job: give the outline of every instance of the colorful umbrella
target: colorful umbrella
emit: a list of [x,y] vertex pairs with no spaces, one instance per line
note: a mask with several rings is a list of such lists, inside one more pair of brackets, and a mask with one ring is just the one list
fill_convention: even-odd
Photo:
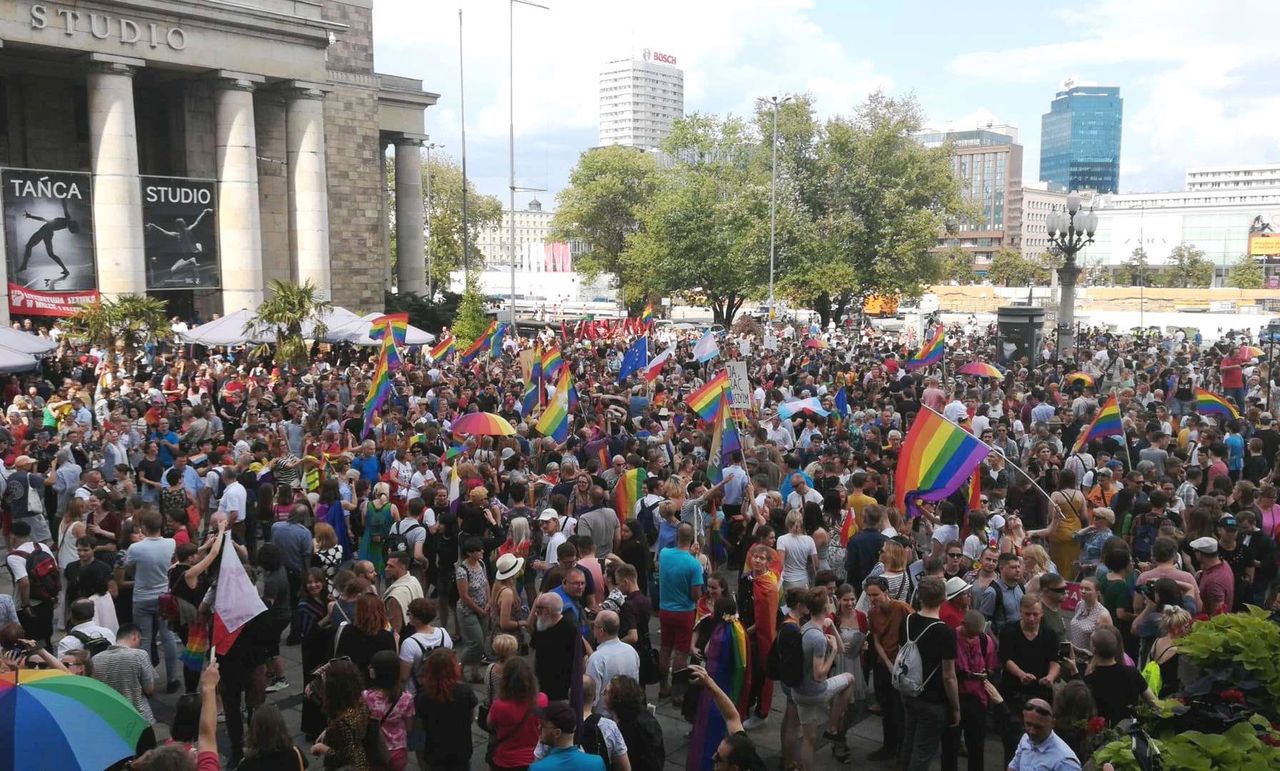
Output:
[[828,347],[826,342],[820,338],[813,337],[806,340],[804,344],[805,348],[824,349]]
[[1064,377],[1064,381],[1069,384],[1079,382],[1091,387],[1095,385],[1095,381],[1092,375],[1081,372],[1069,373]]
[[1260,358],[1264,356],[1265,352],[1262,348],[1255,346],[1250,346],[1246,345],[1241,347],[1241,353],[1250,358]]
[[998,379],[1003,378],[1003,374],[997,367],[985,362],[976,361],[965,364],[957,370],[960,374],[989,378],[994,378]]
[[100,681],[55,670],[21,670],[0,674],[0,771],[39,767],[85,771],[98,771],[135,754],[136,742],[149,724],[120,693]]
[[511,436],[516,433],[514,427],[505,419],[493,413],[478,412],[465,415],[453,423],[451,429],[456,434]]

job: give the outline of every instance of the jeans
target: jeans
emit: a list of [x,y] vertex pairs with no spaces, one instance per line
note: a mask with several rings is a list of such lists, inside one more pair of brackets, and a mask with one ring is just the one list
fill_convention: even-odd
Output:
[[971,771],[983,771],[985,759],[985,745],[988,713],[994,711],[994,705],[983,705],[977,697],[966,693],[960,693],[961,724],[955,728],[948,727],[942,738],[942,771],[958,771],[958,753],[961,737],[967,750],[967,768]]
[[938,753],[944,731],[948,728],[949,720],[948,708],[945,703],[929,701],[916,697],[904,697],[905,724],[902,749],[903,767],[908,771],[928,771],[934,758]]
[[178,662],[178,639],[165,620],[158,615],[158,598],[146,600],[135,600],[133,606],[133,617],[140,630],[142,649],[148,653],[154,666],[159,661],[153,646],[157,643],[156,636],[158,632],[159,638],[158,642],[162,649],[164,658],[166,682],[178,681],[180,673]]

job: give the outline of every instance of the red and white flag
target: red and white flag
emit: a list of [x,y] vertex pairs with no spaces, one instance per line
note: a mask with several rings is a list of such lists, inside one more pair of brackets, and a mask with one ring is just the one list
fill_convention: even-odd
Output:
[[245,625],[267,609],[249,578],[231,539],[231,533],[225,533],[221,554],[221,561],[214,605],[213,645],[218,655],[224,655],[231,649]]
[[661,373],[665,365],[671,356],[671,350],[669,347],[652,360],[643,370],[643,379],[647,382],[651,382],[657,378]]

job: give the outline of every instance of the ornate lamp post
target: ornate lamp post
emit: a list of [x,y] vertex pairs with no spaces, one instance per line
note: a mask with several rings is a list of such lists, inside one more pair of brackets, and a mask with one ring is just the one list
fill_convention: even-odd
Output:
[[1082,211],[1079,194],[1072,193],[1067,196],[1066,211],[1057,210],[1048,215],[1046,226],[1051,250],[1063,258],[1063,264],[1058,270],[1061,293],[1057,323],[1059,360],[1064,361],[1074,356],[1075,341],[1074,308],[1076,283],[1080,270],[1076,262],[1077,256],[1084,246],[1092,242],[1097,226],[1097,216],[1092,210]]

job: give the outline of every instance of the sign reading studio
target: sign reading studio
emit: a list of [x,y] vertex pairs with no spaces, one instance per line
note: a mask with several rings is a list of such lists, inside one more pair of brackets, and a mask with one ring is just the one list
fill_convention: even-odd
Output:
[[187,43],[187,35],[183,28],[160,23],[134,20],[123,16],[64,7],[43,3],[33,3],[30,8],[30,22],[33,30],[68,36],[89,35],[98,40],[114,39],[123,45],[154,48],[166,48],[176,51],[185,50]]

